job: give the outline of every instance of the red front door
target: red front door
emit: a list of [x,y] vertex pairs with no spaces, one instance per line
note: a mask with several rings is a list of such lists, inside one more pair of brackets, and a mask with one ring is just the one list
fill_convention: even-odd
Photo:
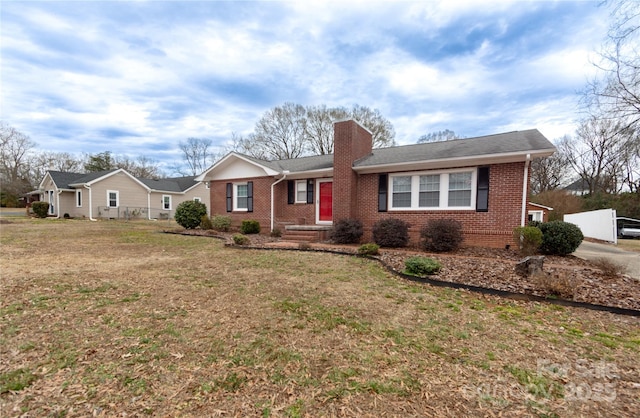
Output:
[[319,215],[318,220],[321,222],[331,222],[333,218],[332,217],[332,182],[328,181],[324,182],[319,182]]

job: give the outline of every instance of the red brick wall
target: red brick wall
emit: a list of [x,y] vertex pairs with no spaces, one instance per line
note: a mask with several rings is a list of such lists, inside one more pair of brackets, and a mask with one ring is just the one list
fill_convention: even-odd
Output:
[[358,194],[359,182],[357,174],[352,169],[354,161],[371,153],[372,149],[372,137],[370,133],[356,122],[351,120],[334,123],[334,162],[333,185],[333,220],[352,218],[358,217]]
[[[271,211],[271,185],[278,180],[272,177],[262,177],[250,179],[236,179],[210,182],[210,200],[212,216],[219,215],[231,216],[233,226],[237,227],[241,225],[242,220],[250,219],[259,221],[261,226],[261,232],[270,233]],[[287,204],[287,179],[275,185],[274,201],[275,227],[283,230],[285,224],[315,224],[315,205],[303,203]],[[254,188],[254,212],[238,211],[226,212],[226,183],[242,183],[253,180]]]
[[[311,225],[315,224],[315,204],[300,203],[288,204],[287,187],[287,179],[275,185],[275,213],[276,227],[283,231],[285,225],[290,224],[301,225]],[[315,189],[316,185],[314,183],[314,197],[316,192]]]
[[[212,181],[210,184],[210,207],[212,216],[219,215],[231,216],[233,226],[240,226],[242,220],[250,219],[259,221],[261,228],[261,232],[270,233],[270,189],[271,185],[275,180],[270,177],[261,177],[250,179],[235,179],[220,181]],[[226,183],[245,183],[248,181],[253,181],[253,203],[254,208],[253,212],[242,211],[226,212]]]
[[419,242],[419,230],[429,219],[438,219],[451,218],[461,221],[465,238],[464,245],[485,246],[502,248],[506,245],[513,245],[512,230],[521,223],[522,192],[524,163],[516,163],[492,165],[490,169],[489,200],[489,212],[482,212],[457,210],[451,211],[444,210],[436,211],[398,211],[378,212],[378,174],[361,175],[359,179],[357,216],[363,223],[365,231],[363,242],[372,241],[372,227],[375,222],[384,218],[401,218],[410,224],[410,238],[413,243]]

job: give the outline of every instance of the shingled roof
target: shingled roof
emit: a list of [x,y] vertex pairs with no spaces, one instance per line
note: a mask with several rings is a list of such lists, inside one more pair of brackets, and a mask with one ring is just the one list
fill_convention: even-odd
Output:
[[[50,170],[49,173],[53,181],[59,189],[75,189],[73,185],[86,184],[119,170],[112,170],[87,173],[77,173],[56,171]],[[158,179],[136,178],[136,179],[152,190],[178,193],[182,193],[199,183],[195,180],[195,176],[180,177]]]
[[531,130],[518,131],[479,137],[411,145],[374,149],[371,154],[356,161],[354,167],[365,167],[413,162],[443,160],[504,154],[531,153],[538,151],[549,151],[555,149],[552,143],[547,140],[536,128]]
[[53,181],[59,189],[72,189],[71,184],[78,184],[87,183],[106,175],[116,170],[101,171],[97,172],[87,173],[81,173],[65,172],[49,170],[48,172],[50,175]]

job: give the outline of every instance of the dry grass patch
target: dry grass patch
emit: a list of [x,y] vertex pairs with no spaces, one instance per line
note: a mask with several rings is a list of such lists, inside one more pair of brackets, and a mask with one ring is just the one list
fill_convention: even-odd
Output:
[[[540,416],[638,416],[640,326],[638,319],[543,304],[508,301],[461,291],[410,283],[388,274],[376,263],[360,258],[308,252],[241,250],[229,248],[212,238],[161,234],[157,223],[84,222],[80,221],[26,220],[0,226],[2,289],[0,301],[0,381],[4,389],[0,401],[3,416],[86,415],[279,416],[463,416],[497,414]],[[592,389],[588,398],[575,387]],[[582,371],[599,371],[590,377]]]

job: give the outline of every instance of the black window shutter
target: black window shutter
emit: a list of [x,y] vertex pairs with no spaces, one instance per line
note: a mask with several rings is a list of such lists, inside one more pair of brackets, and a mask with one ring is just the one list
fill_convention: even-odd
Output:
[[247,182],[247,211],[249,212],[253,212],[253,183],[254,182],[251,181]]
[[295,181],[293,180],[288,180],[287,185],[287,196],[288,204],[294,204],[295,200]]
[[388,174],[379,174],[378,201],[378,212],[387,212],[388,193],[387,195],[388,181]]
[[489,182],[489,166],[485,167],[478,167],[477,186],[477,197],[476,212],[488,212]]
[[312,179],[308,179],[307,182],[307,203],[309,204],[313,204],[314,202],[314,180]]
[[231,212],[233,208],[233,204],[232,200],[233,196],[232,197],[233,191],[233,187],[232,183],[227,183],[226,186],[226,210],[227,212]]

